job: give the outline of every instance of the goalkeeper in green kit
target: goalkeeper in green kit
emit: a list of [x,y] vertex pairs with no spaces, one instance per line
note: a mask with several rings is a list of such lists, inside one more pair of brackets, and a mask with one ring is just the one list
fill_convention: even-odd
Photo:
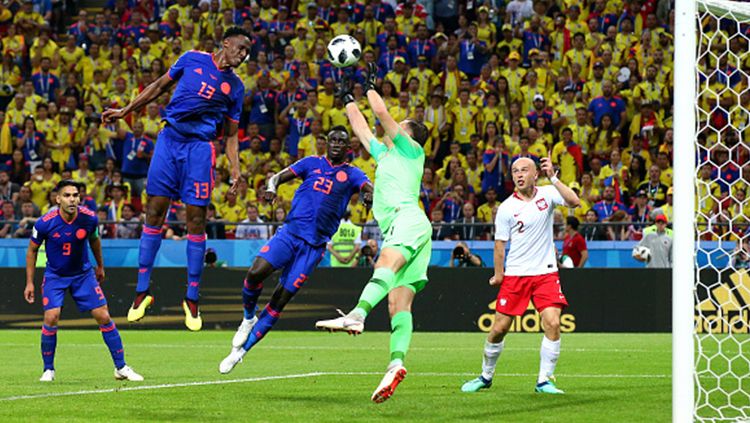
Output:
[[413,329],[411,306],[416,293],[420,292],[427,283],[427,269],[430,261],[432,227],[424,212],[419,206],[419,193],[425,159],[423,147],[428,137],[427,127],[411,119],[398,123],[391,117],[383,100],[375,89],[377,66],[370,62],[367,73],[366,94],[372,110],[386,133],[381,142],[375,138],[351,93],[351,82],[344,76],[336,94],[343,100],[353,131],[377,163],[373,204],[373,213],[384,236],[380,254],[372,277],[363,290],[355,308],[344,316],[330,320],[318,321],[315,326],[320,329],[358,334],[364,332],[364,321],[372,309],[387,296],[391,320],[390,361],[386,374],[372,396],[372,400],[378,403],[388,400],[407,373],[403,361],[410,343]]

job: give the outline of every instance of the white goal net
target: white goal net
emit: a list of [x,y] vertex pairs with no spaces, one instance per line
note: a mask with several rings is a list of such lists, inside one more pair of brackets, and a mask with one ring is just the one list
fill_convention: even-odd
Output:
[[[697,242],[696,267],[694,335],[694,419],[698,421],[750,421],[750,273],[750,191],[750,18],[750,3],[715,0],[699,0],[697,4],[695,81],[697,85],[695,100],[696,119],[695,138],[695,235]],[[675,89],[679,89],[679,81],[675,81]],[[673,354],[681,354],[676,348]]]

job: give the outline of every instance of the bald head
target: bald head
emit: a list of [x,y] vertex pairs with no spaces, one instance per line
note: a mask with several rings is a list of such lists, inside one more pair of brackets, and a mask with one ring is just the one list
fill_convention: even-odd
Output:
[[511,168],[512,179],[517,189],[522,192],[526,191],[533,190],[536,184],[537,172],[536,164],[533,160],[523,157],[514,161]]
[[514,161],[512,165],[512,169],[517,167],[530,166],[536,168],[536,164],[532,159],[525,157],[520,157]]

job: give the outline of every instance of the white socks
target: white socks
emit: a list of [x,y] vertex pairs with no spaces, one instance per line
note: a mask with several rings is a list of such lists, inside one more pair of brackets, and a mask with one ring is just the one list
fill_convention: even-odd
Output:
[[485,342],[482,366],[482,377],[488,381],[492,380],[494,375],[496,364],[504,347],[504,341],[497,343],[491,343],[486,340]]
[[552,341],[544,336],[542,342],[540,352],[540,369],[537,383],[542,383],[546,381],[553,375],[560,352],[560,340]]

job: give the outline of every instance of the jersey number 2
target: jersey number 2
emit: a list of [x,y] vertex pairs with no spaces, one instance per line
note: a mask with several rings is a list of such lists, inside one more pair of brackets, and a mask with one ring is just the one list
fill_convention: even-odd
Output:
[[322,192],[327,195],[330,194],[332,188],[333,182],[332,180],[323,177],[319,177],[315,182],[313,186],[314,190]]
[[201,87],[197,94],[202,97],[207,99],[211,99],[216,89],[212,86],[204,82],[201,82]]
[[67,256],[71,255],[71,243],[64,243],[62,246],[62,251],[63,256]]

